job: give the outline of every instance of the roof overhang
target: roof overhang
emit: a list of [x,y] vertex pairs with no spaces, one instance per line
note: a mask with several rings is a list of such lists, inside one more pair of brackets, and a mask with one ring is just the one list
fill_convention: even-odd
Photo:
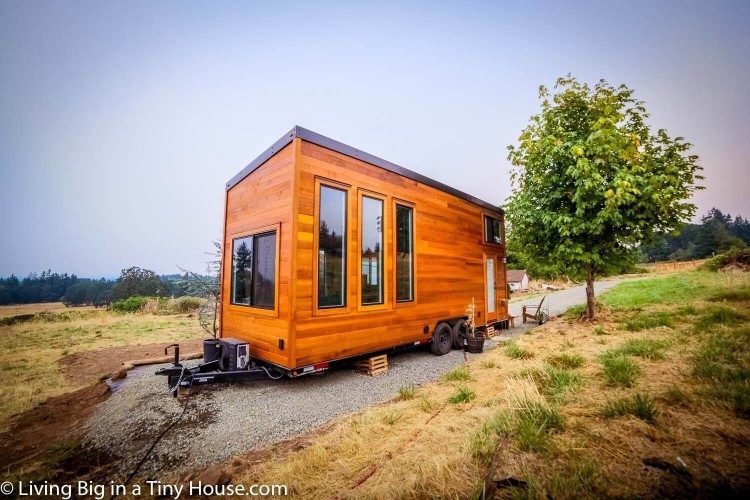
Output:
[[258,168],[275,154],[297,138],[363,161],[455,196],[497,213],[503,213],[502,209],[498,206],[485,201],[398,165],[373,155],[299,126],[295,126],[231,179],[226,183],[226,190],[230,189]]

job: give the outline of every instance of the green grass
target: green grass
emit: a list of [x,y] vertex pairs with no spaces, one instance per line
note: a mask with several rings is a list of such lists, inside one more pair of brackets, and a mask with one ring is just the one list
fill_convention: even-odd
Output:
[[656,406],[652,398],[647,395],[641,393],[637,393],[631,398],[623,398],[608,402],[603,409],[603,415],[607,418],[613,418],[630,415],[649,423],[655,422],[659,414],[659,410]]
[[473,457],[485,466],[491,462],[497,447],[498,435],[508,434],[510,424],[507,414],[500,413],[487,419],[470,434],[468,442],[468,447]]
[[494,360],[488,359],[484,359],[480,362],[480,366],[483,368],[489,368],[487,369],[495,368],[498,366],[495,362]]
[[707,300],[714,302],[750,302],[750,287],[742,287],[737,289],[723,290],[717,292],[708,297]]
[[549,449],[549,435],[555,432],[563,430],[564,424],[564,419],[561,413],[552,407],[532,402],[517,411],[516,418],[517,420],[513,432],[515,438],[519,447],[523,450],[539,452]]
[[418,402],[418,406],[422,411],[426,413],[430,413],[434,411],[439,405],[433,400],[426,396],[421,396]]
[[714,332],[703,340],[691,359],[693,377],[705,383],[704,394],[713,399],[728,402],[732,407],[737,415],[743,418],[750,418],[750,357],[747,349],[750,344],[750,328],[746,328]]
[[659,311],[655,312],[645,312],[639,313],[624,324],[627,331],[638,331],[660,327],[670,327],[674,325],[675,321],[675,317],[673,313],[665,311]]
[[382,422],[386,424],[391,426],[396,424],[403,416],[403,412],[395,410],[384,413],[381,417]]
[[695,323],[696,330],[704,330],[719,325],[730,326],[736,326],[748,320],[747,316],[734,308],[723,306],[713,306],[706,309],[701,316]]
[[453,404],[460,404],[469,402],[473,400],[476,396],[474,391],[467,387],[462,385],[458,385],[456,393],[449,397],[448,401]]
[[671,405],[678,406],[687,406],[691,401],[689,394],[684,390],[674,385],[664,392],[663,398],[666,402]]
[[558,354],[547,357],[547,362],[556,368],[563,369],[573,369],[580,368],[584,363],[584,359],[581,355],[575,354]]
[[410,383],[400,387],[398,391],[398,398],[401,400],[409,400],[413,399],[416,395],[417,387]]
[[618,347],[609,351],[606,355],[614,355],[635,356],[653,360],[657,360],[664,359],[666,356],[664,352],[670,345],[668,341],[664,340],[659,340],[644,338],[628,340]]
[[473,380],[473,377],[472,377],[468,367],[463,365],[452,370],[444,375],[444,380],[453,382],[468,381]]
[[603,304],[617,310],[634,310],[657,304],[683,304],[690,301],[707,297],[715,290],[715,275],[704,272],[687,272],[679,274],[621,282],[602,294],[599,299]]
[[607,385],[615,387],[631,387],[641,373],[640,367],[630,358],[614,351],[608,351],[600,356],[600,361],[602,365],[604,380]]
[[513,359],[529,359],[534,357],[532,352],[521,347],[517,343],[513,342],[508,342],[505,346],[505,354],[509,357]]
[[547,397],[555,402],[562,403],[567,392],[579,386],[583,383],[583,379],[581,375],[572,371],[558,368],[550,364],[545,364],[540,368],[536,367],[527,369],[521,372],[521,376],[530,376],[539,388],[540,392]]

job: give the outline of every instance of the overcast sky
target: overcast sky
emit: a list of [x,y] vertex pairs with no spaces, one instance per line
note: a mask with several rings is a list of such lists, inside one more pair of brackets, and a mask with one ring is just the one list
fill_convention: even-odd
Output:
[[537,88],[569,72],[590,83],[602,78],[633,87],[652,115],[652,125],[689,139],[705,170],[707,189],[695,198],[702,213],[714,205],[733,214],[750,215],[750,2],[464,2],[420,3],[302,2],[49,2],[0,0],[0,276],[49,269],[93,277],[118,275],[121,268],[137,265],[165,273],[178,272],[177,265],[201,271],[212,240],[220,238],[225,182],[296,123],[498,204],[510,194],[506,149],[538,109]]

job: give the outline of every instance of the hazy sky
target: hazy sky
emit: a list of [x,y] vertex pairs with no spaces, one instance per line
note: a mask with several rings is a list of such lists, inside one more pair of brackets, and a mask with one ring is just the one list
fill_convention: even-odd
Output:
[[510,193],[506,150],[538,108],[537,87],[569,72],[584,80],[629,84],[647,104],[654,125],[691,140],[705,170],[707,189],[695,198],[701,212],[713,206],[750,217],[750,2],[463,2],[229,2],[0,1],[0,275],[27,273],[49,268],[85,276],[116,276],[121,268],[136,265],[165,273],[177,272],[178,265],[200,271],[213,239],[220,238],[225,182],[294,125],[299,124],[495,203],[502,203]]

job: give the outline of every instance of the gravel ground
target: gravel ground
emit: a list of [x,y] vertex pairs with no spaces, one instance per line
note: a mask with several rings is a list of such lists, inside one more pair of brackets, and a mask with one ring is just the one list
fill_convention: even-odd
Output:
[[[453,351],[443,356],[434,356],[427,350],[421,349],[390,354],[388,373],[375,377],[359,374],[350,369],[340,369],[319,375],[288,379],[202,386],[190,397],[187,411],[178,425],[166,434],[141,470],[138,476],[162,478],[173,474],[177,475],[286,439],[301,435],[338,417],[393,398],[401,387],[409,383],[417,385],[430,381],[464,362],[463,351]],[[152,375],[159,366],[151,366],[148,370],[133,373],[87,422],[86,444],[91,447],[102,449],[121,457],[120,474],[127,475],[136,465],[157,435],[182,412],[182,402],[169,394],[165,377]],[[516,328],[485,342],[485,348],[490,348],[500,341],[521,332],[522,328]],[[467,354],[468,360],[478,355]]]

